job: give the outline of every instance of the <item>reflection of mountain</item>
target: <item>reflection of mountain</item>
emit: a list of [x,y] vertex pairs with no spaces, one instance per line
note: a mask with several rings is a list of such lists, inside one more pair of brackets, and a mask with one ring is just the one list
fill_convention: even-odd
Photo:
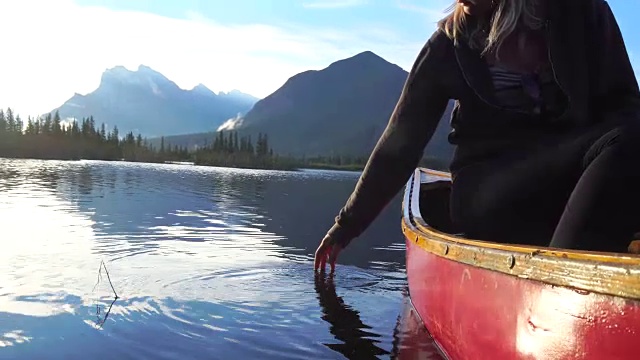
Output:
[[[131,358],[131,348],[127,349],[121,342],[117,343],[113,336],[107,336],[99,331],[87,331],[87,325],[83,321],[93,324],[98,321],[95,317],[85,318],[88,314],[95,314],[95,304],[85,304],[86,300],[79,295],[66,293],[64,290],[53,294],[39,294],[40,296],[22,297],[20,304],[23,309],[34,308],[54,309],[66,305],[66,311],[53,312],[37,315],[25,313],[16,313],[6,308],[0,309],[0,358],[7,359],[124,359]],[[29,346],[30,341],[37,340],[40,345],[36,346]],[[110,303],[104,304],[107,310]],[[103,319],[105,314],[101,314]]]
[[[356,183],[359,173],[353,172],[342,173],[319,171],[307,171],[305,176],[284,178],[279,181],[271,181],[266,184],[265,198],[261,205],[270,218],[264,230],[274,232],[285,237],[277,242],[283,246],[300,248],[307,254],[313,254],[323,236],[332,225],[335,217],[351,193]],[[388,247],[394,243],[403,244],[404,240],[400,231],[399,222],[401,203],[400,192],[388,205],[369,228],[357,239],[351,243],[339,259],[339,263],[353,265],[363,268],[368,268],[373,260],[385,263],[388,268],[400,271],[404,270],[404,251],[381,251],[375,249]]]
[[[97,345],[117,348],[117,352],[103,352],[104,358],[148,355],[154,357],[172,354],[189,357],[210,356],[202,351],[231,351],[248,358],[268,349],[292,356],[318,358],[334,350],[354,359],[361,355],[404,353],[407,332],[399,323],[393,350],[389,353],[392,323],[366,320],[372,317],[394,321],[400,288],[406,286],[403,277],[392,269],[404,267],[404,251],[388,251],[390,242],[403,242],[398,230],[398,207],[392,204],[370,231],[341,257],[341,262],[371,268],[370,272],[347,268],[337,280],[344,281],[344,302],[331,283],[317,282],[314,290],[311,284],[312,269],[309,257],[357,180],[357,173],[317,172],[288,173],[168,165],[89,161],[68,162],[20,161],[23,166],[4,166],[0,181],[18,183],[41,179],[32,203],[23,207],[14,191],[14,202],[22,211],[18,217],[37,219],[39,225],[20,231],[16,221],[12,233],[24,235],[28,242],[15,241],[16,259],[29,259],[31,273],[14,278],[21,298],[0,294],[0,300],[12,302],[17,312],[32,308],[24,303],[31,300],[37,309],[49,311],[42,317],[16,315],[9,306],[0,310],[0,335],[22,327],[24,334],[60,348],[59,336],[67,338],[64,349],[83,355]],[[99,264],[103,256],[120,299],[115,303],[104,330],[119,336],[84,336],[87,321],[102,322],[113,296],[106,281],[95,295],[103,305],[97,321],[93,293],[90,299],[64,297],[64,293],[90,293]],[[17,358],[41,358],[45,347],[25,347],[20,355],[16,346],[7,352]],[[171,338],[177,341],[154,343],[150,338]],[[0,270],[12,277],[11,261]],[[46,197],[64,201],[43,201]],[[66,224],[64,217],[74,217]],[[150,342],[152,347],[139,347]]]
[[[68,162],[56,161],[30,161],[18,160],[20,167],[4,166],[0,171],[0,185],[7,190],[27,183],[38,184],[54,195],[72,203],[77,210],[91,218],[96,237],[93,245],[97,251],[111,254],[138,251],[154,251],[162,246],[159,240],[166,239],[194,242],[223,241],[239,237],[258,252],[307,262],[357,181],[358,173],[311,171],[292,173],[168,165],[89,161]],[[380,251],[375,248],[387,248],[394,243],[401,245],[403,241],[398,222],[401,196],[397,196],[368,230],[345,251],[338,262],[365,268],[371,266],[372,259],[384,263],[387,270],[404,271],[404,253],[400,251]]]
[[[262,216],[255,211],[260,209],[253,202],[260,197],[261,179],[252,179],[243,181],[242,177],[222,171],[211,173],[212,168],[201,168],[202,173],[194,171],[195,167],[170,166],[149,164],[138,164],[88,161],[67,174],[67,180],[75,185],[68,189],[81,195],[80,204],[91,209],[97,219],[102,219],[96,226],[103,224],[109,228],[101,229],[106,232],[130,232],[134,233],[178,223],[196,229],[200,227],[204,228],[212,223],[206,220],[225,222],[225,226],[249,226],[255,221],[254,216]],[[186,212],[192,216],[180,215]]]
[[[82,161],[74,163],[63,173],[53,171],[51,175],[60,177],[56,185],[52,184],[58,196],[75,202],[82,212],[93,218],[95,231],[100,235],[95,243],[99,250],[108,252],[133,251],[123,246],[120,251],[111,240],[113,234],[130,234],[122,239],[138,239],[144,235],[150,241],[128,240],[130,246],[147,251],[158,248],[160,238],[191,242],[224,241],[239,236],[258,250],[263,249],[268,253],[290,259],[308,259],[352,190],[358,177],[358,173],[311,171],[292,173],[153,164],[136,164],[116,162]],[[391,243],[402,244],[403,240],[399,227],[400,195],[398,195],[368,230],[346,250],[338,262],[368,268],[372,259],[385,263],[387,269],[404,271],[404,253],[400,251],[380,251],[375,248],[387,248]]]

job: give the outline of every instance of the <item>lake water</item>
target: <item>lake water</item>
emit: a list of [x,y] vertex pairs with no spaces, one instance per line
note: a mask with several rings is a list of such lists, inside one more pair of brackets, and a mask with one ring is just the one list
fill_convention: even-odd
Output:
[[283,172],[229,169],[190,166],[88,161],[74,162],[0,159],[0,359],[274,359],[409,358],[440,359],[413,313],[407,299],[404,244],[400,226],[400,195],[381,215],[375,223],[341,255],[335,279],[314,279],[313,252],[354,186],[359,173],[324,171]]

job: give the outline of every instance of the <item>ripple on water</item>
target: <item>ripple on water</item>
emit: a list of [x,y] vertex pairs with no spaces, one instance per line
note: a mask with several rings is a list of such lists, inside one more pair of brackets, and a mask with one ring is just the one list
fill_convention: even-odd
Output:
[[[121,359],[244,358],[335,358],[344,353],[363,357],[390,352],[403,290],[406,286],[401,241],[386,243],[369,235],[375,243],[366,252],[362,268],[341,265],[332,286],[315,282],[312,266],[314,249],[327,224],[317,219],[331,220],[360,174],[349,172],[306,171],[297,173],[89,161],[68,162],[0,159],[0,216],[4,219],[0,265],[0,358],[117,358]],[[93,292],[101,260],[105,260],[114,286],[120,298],[116,300],[105,276]],[[389,223],[396,228],[398,214],[391,214]],[[364,256],[354,250],[341,258]],[[323,195],[309,188],[327,189]]]

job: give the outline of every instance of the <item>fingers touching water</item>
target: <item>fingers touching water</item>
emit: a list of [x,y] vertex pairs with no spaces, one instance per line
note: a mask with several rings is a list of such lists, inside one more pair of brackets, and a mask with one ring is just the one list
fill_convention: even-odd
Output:
[[332,275],[335,271],[335,265],[337,258],[339,254],[343,248],[329,237],[325,236],[321,242],[318,248],[315,253],[314,264],[314,271],[319,271],[323,274],[326,270],[326,266],[328,261],[330,268],[330,272]]

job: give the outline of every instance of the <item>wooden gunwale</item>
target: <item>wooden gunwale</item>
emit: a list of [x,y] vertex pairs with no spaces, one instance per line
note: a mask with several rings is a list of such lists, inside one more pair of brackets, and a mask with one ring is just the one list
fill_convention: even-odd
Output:
[[403,233],[425,251],[447,259],[477,267],[500,272],[507,275],[547,283],[552,285],[569,287],[584,291],[604,294],[631,299],[640,300],[640,255],[624,254],[568,250],[510,244],[502,244],[465,238],[441,232],[429,226],[421,216],[419,206],[419,191],[423,175],[431,175],[446,181],[451,179],[449,174],[426,169],[417,169],[408,183],[403,202],[403,216],[401,224]]

